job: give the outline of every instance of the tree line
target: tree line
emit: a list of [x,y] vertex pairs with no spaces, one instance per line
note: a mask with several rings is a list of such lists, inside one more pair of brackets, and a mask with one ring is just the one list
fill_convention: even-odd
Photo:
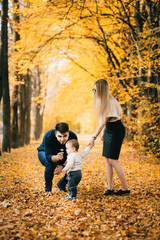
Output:
[[[23,5],[20,0],[14,0],[12,5],[11,16],[8,17],[8,0],[2,0],[1,29],[1,36],[2,40],[1,51],[2,72],[1,75],[1,99],[3,96],[3,142],[2,151],[10,151],[10,147],[15,147],[22,146],[30,142],[31,123],[31,115],[33,115],[32,125],[34,125],[34,136],[36,140],[41,136],[42,130],[46,94],[47,90],[45,81],[48,67],[55,53],[63,52],[63,55],[94,78],[101,76],[108,79],[112,85],[113,93],[122,103],[125,115],[124,118],[127,128],[127,139],[134,142],[134,144],[144,146],[145,150],[159,156],[159,136],[160,132],[159,99],[159,45],[160,41],[159,24],[159,1],[144,0],[144,1],[135,0],[131,1],[119,0],[106,1],[104,0],[84,1],[65,0],[61,1],[25,1]],[[84,43],[85,41],[90,42],[95,46],[95,51],[101,67],[101,74],[96,71],[92,72],[73,56],[77,56],[79,49],[88,48]],[[11,37],[8,37],[7,30],[8,28],[8,18],[11,25]],[[9,91],[9,76],[13,79],[10,94]],[[11,64],[8,71],[8,59]]]

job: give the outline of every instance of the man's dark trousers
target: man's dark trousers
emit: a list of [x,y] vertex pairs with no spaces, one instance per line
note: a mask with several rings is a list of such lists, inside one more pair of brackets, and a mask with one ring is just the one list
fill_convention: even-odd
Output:
[[[54,175],[54,171],[57,165],[57,164],[53,162],[49,162],[46,158],[45,153],[44,151],[39,151],[38,153],[38,157],[42,165],[45,166],[44,179],[45,177],[45,191],[48,192],[52,191],[52,182]],[[66,178],[66,176],[64,176],[62,181],[62,178],[61,180],[61,184],[64,186],[66,186],[67,182],[68,182]]]

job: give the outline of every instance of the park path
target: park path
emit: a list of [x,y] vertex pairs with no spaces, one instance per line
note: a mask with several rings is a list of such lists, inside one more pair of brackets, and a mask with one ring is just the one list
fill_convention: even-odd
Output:
[[[127,239],[141,239],[156,240],[160,239],[159,230],[159,188],[160,176],[158,160],[138,154],[133,148],[124,143],[120,157],[120,162],[125,171],[131,192],[130,196],[120,197],[112,196],[104,197],[103,194],[107,187],[104,158],[101,156],[102,146],[102,142],[97,140],[96,145],[84,160],[83,167],[83,177],[78,188],[78,195],[76,201],[68,201],[63,198],[67,195],[57,190],[56,184],[63,175],[55,176],[54,180],[52,194],[44,193],[44,181],[43,176],[44,168],[39,162],[37,158],[37,151],[36,149],[40,142],[33,142],[29,145],[22,148],[12,149],[12,153],[4,153],[0,160],[0,239],[8,240],[15,239],[50,239],[57,240],[62,239],[69,240],[84,239],[88,240]],[[84,149],[90,137],[79,135],[80,146],[80,150]],[[117,177],[114,173],[114,189],[117,190],[121,187]]]

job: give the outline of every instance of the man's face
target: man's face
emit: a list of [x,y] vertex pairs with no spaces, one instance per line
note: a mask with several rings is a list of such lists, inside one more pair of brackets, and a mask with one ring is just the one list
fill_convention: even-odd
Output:
[[69,132],[61,133],[58,131],[56,131],[55,135],[57,139],[60,143],[64,145],[67,141],[69,137]]

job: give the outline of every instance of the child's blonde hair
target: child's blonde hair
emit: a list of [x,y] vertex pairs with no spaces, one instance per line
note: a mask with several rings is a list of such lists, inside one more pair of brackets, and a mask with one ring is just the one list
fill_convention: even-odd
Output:
[[72,139],[68,141],[67,142],[66,144],[68,144],[68,143],[72,145],[71,146],[75,148],[77,152],[79,148],[79,143],[76,139]]

